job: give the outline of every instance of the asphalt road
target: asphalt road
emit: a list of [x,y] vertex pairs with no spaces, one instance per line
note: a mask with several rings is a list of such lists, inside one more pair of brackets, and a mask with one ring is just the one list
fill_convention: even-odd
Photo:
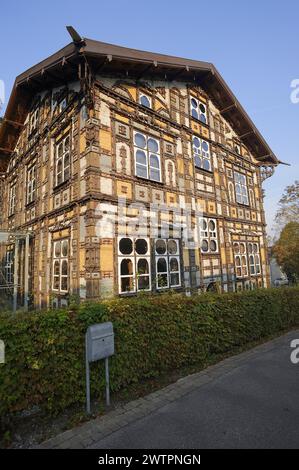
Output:
[[290,341],[299,337],[299,331],[295,331],[267,344],[256,352],[250,353],[232,370],[219,367],[212,381],[202,385],[189,393],[154,411],[150,414],[127,425],[89,446],[98,449],[131,448],[135,449],[154,448],[163,449],[170,448],[195,449],[216,448],[299,448],[299,364],[295,365],[290,362]]

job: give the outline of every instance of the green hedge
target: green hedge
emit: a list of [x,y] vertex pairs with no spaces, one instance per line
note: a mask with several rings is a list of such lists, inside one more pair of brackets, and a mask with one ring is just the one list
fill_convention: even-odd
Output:
[[[0,364],[0,415],[22,410],[38,405],[50,412],[58,412],[71,404],[85,402],[84,333],[88,325],[109,320],[113,321],[116,338],[116,354],[111,360],[111,386],[114,391],[145,378],[158,376],[166,371],[194,364],[202,365],[215,353],[224,353],[252,341],[264,338],[299,325],[299,288],[295,287],[218,295],[214,294],[189,297],[179,294],[168,294],[157,296],[142,296],[133,298],[117,299],[101,303],[87,304],[80,307],[78,311],[58,310],[12,315],[0,314],[0,338],[6,343],[6,364]],[[104,385],[103,378],[99,389],[99,376],[103,377],[102,364],[93,364],[91,377],[93,394],[103,393]]]

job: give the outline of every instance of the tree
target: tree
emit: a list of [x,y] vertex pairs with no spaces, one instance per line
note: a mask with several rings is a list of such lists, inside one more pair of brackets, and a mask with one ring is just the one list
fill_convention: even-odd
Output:
[[289,222],[283,229],[278,240],[275,244],[273,248],[273,254],[282,270],[284,271],[288,278],[290,282],[297,282],[299,279],[299,222]]
[[282,196],[278,204],[278,210],[276,214],[275,221],[281,228],[290,222],[299,222],[299,180],[296,180],[293,184],[286,187]]

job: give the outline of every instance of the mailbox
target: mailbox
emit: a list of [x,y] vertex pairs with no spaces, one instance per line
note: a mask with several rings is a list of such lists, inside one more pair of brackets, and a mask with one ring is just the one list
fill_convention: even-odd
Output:
[[107,358],[114,354],[114,337],[113,326],[111,322],[106,322],[106,323],[91,325],[87,330],[86,336],[88,361],[92,362]]

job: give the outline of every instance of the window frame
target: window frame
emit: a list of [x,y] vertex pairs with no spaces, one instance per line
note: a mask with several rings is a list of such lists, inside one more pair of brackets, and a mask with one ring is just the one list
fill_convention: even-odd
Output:
[[[140,237],[142,236],[135,237],[127,236],[118,236],[117,241],[118,270],[118,290],[120,295],[124,295],[132,293],[141,292],[147,292],[151,291],[152,287],[151,276],[151,266],[150,245],[150,241],[148,237]],[[127,254],[123,254],[120,249],[120,241],[123,239],[128,239],[132,241],[132,249],[131,253]],[[126,275],[121,274],[121,265],[123,260],[129,259],[132,263],[132,274]],[[139,254],[136,249],[136,240],[145,240],[147,244],[147,250],[145,254]],[[132,278],[133,289],[128,291],[122,291],[122,285],[121,280],[124,278]],[[138,274],[138,261],[145,259],[148,265],[148,273],[144,274]],[[139,288],[139,277],[147,277],[149,287],[146,289]]]
[[[55,240],[53,241],[52,250],[52,291],[64,294],[68,294],[70,287],[69,283],[70,279],[69,272],[70,265],[69,260],[70,256],[70,242],[68,238],[62,238],[64,239]],[[67,242],[67,255],[63,256],[62,246],[64,242]],[[66,262],[67,264],[67,274],[62,274],[62,265]],[[58,243],[60,244],[60,255],[56,257],[56,252],[55,248]],[[62,289],[62,283],[64,279],[67,279],[67,289]],[[59,267],[59,275],[55,274],[55,264],[58,263]],[[55,278],[58,278],[59,288],[55,288]]]
[[9,217],[14,215],[16,210],[16,194],[17,184],[15,180],[14,181],[10,183],[9,192],[8,211],[8,215]]
[[[181,269],[181,265],[180,246],[179,239],[175,238],[156,238],[154,241],[154,246],[156,277],[156,289],[161,290],[175,288],[179,288],[182,286]],[[157,253],[156,245],[157,241],[161,241],[161,240],[165,242],[166,250],[164,254]],[[166,262],[166,271],[158,272],[158,263],[159,259],[164,259]],[[170,241],[175,241],[177,249],[176,248],[176,253],[170,253],[168,246]],[[159,286],[159,275],[167,276],[167,285],[163,286]],[[171,267],[170,264],[172,259],[176,259],[178,266],[178,271],[171,271]],[[178,275],[179,283],[177,284],[171,284],[171,274],[175,274]]]
[[34,202],[36,198],[36,189],[37,191],[36,184],[37,177],[36,172],[37,168],[36,167],[36,163],[34,163],[27,167],[26,182],[26,205],[30,204]]
[[[217,219],[213,218],[205,217],[200,217],[198,218],[199,230],[200,252],[203,254],[219,254],[218,228]],[[202,249],[202,242],[205,240],[208,244],[208,249],[209,250],[205,251]],[[216,244],[216,249],[217,250],[213,251],[210,249],[210,245],[213,240]],[[210,222],[213,222],[215,225],[215,229],[213,230],[210,229]],[[205,231],[202,227],[202,221],[206,223],[206,228]]]
[[[161,156],[161,151],[160,140],[156,138],[142,132],[134,130],[133,133],[134,157],[135,175],[138,178],[145,179],[154,182],[158,183],[162,183],[162,179]],[[148,147],[148,142],[151,138],[153,140],[158,144],[158,148],[157,152],[150,151]],[[145,138],[145,147],[141,147],[136,144],[135,136],[139,134]],[[146,164],[137,162],[137,152],[140,151],[144,153],[146,160]],[[137,168],[139,166],[146,168],[146,176],[138,175]],[[151,163],[151,157],[156,156],[159,164],[159,168],[154,167]],[[151,171],[159,171],[159,180],[151,178]]]
[[[235,195],[235,199],[237,203],[241,205],[250,206],[247,178],[246,175],[238,171],[234,170],[234,177]],[[241,177],[245,179],[245,184],[240,181],[236,179]],[[248,202],[244,202],[245,196],[242,190],[244,189],[245,187],[246,193],[246,201]],[[241,188],[240,189],[240,193],[237,192],[237,187]],[[238,195],[240,194],[241,195],[241,199],[240,201]]]
[[[71,139],[69,133],[61,139],[55,143],[55,188],[65,183],[70,180],[71,176]],[[68,156],[69,160],[69,164],[65,166],[65,161]],[[59,149],[62,144],[62,153],[59,157]],[[61,171],[58,171],[58,166],[61,160]],[[62,174],[61,181],[58,181],[58,175]],[[66,144],[67,139],[69,143],[67,151],[66,149]],[[68,174],[66,176],[66,170],[68,170]]]
[[[203,139],[196,135],[192,135],[192,153],[193,157],[194,165],[196,169],[206,171],[210,173],[213,173],[212,157],[210,149],[210,144],[207,140]],[[210,167],[209,169],[205,168],[204,169],[203,163],[204,161],[208,161]],[[199,141],[200,145],[198,148],[194,143],[195,139]],[[208,146],[208,150],[206,151],[203,150],[203,144],[205,144]],[[196,159],[199,159],[199,157],[201,161],[201,165],[197,165]]]
[[[199,122],[204,123],[202,124],[208,125],[208,109],[207,104],[200,100],[201,99],[196,98],[192,95],[190,95],[190,101],[189,99],[190,109],[190,114],[191,118],[195,119]],[[198,117],[195,117],[192,113],[193,109],[198,115]],[[205,111],[204,112],[200,110],[200,105],[202,105],[205,109]],[[204,121],[200,118],[202,114],[205,118],[205,120]],[[193,99],[196,103],[196,106],[193,105],[192,101]]]

